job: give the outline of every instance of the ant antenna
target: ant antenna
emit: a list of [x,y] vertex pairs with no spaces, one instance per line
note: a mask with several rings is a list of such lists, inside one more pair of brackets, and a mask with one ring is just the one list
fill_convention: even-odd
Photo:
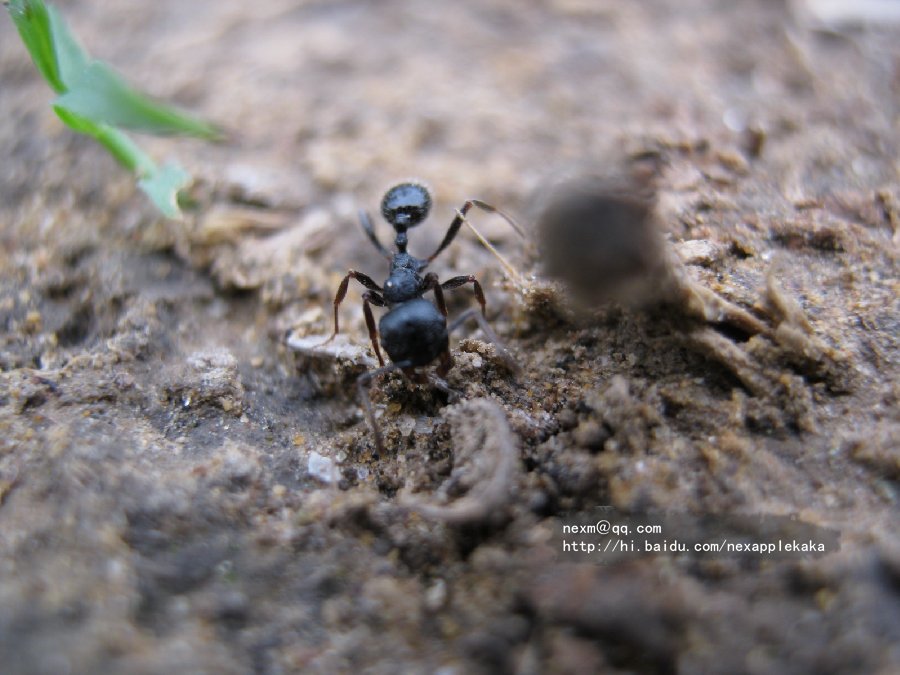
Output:
[[[457,212],[462,221],[475,235],[483,246],[495,256],[508,275],[515,283],[521,287],[526,286],[525,280],[519,272],[509,263],[480,231],[468,220],[464,214]],[[524,235],[518,227],[510,218],[506,220],[513,226],[517,233],[524,237]]]

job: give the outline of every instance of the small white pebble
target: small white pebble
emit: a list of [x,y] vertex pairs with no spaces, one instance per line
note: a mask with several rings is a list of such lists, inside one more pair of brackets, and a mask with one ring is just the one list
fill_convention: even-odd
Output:
[[409,437],[416,425],[416,419],[410,415],[402,415],[397,423],[400,432],[403,437]]
[[685,264],[692,265],[708,265],[713,263],[720,256],[722,248],[721,246],[707,240],[689,240],[687,241],[679,242],[675,244],[675,249],[681,259]]
[[329,484],[338,481],[338,472],[333,460],[314,451],[309,455],[307,468],[309,475],[325,483]]
[[746,115],[740,110],[736,108],[728,108],[723,115],[723,122],[728,129],[734,132],[741,132],[746,129],[747,125]]
[[416,419],[415,427],[414,429],[417,434],[431,434],[434,428],[434,420],[427,417],[421,416]]
[[438,579],[426,590],[425,597],[425,605],[428,610],[433,612],[442,608],[445,604],[447,600],[447,589],[446,584],[443,579]]

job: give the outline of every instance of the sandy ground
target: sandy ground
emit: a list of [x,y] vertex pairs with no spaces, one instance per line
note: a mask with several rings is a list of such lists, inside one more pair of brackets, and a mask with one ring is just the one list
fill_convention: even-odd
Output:
[[[900,49],[896,27],[824,29],[782,2],[405,1],[126,3],[59,2],[81,40],[143,88],[218,121],[231,132],[226,143],[147,139],[155,156],[177,158],[199,179],[185,222],[161,221],[103,150],[63,128],[8,19],[0,20],[0,317],[0,670],[5,673],[486,672],[884,673],[900,671],[898,292]],[[524,277],[513,281],[467,230],[433,266],[442,278],[475,273],[486,287],[489,319],[523,369],[513,375],[473,324],[452,340],[456,366],[447,379],[462,399],[390,375],[371,388],[387,449],[377,453],[354,384],[371,359],[357,286],[340,309],[351,358],[296,354],[284,341],[328,334],[333,293],[348,268],[363,270],[380,282],[386,270],[355,221],[360,206],[375,214],[386,187],[414,175],[432,186],[432,219],[412,232],[411,250],[421,255],[436,248],[456,209],[470,196],[498,205],[534,232],[537,206],[559,172],[585,166],[596,172],[650,170],[664,245],[687,262],[658,285],[680,284],[668,306],[642,310],[603,303],[574,315],[562,292],[541,277],[541,241],[521,242],[498,217],[472,211],[472,218]],[[839,533],[840,549],[819,557],[633,555],[591,564],[558,555],[551,532],[561,518],[591,517],[599,504],[638,514],[668,512],[678,518],[782,515]],[[471,290],[451,291],[451,316],[473,305]],[[721,314],[722,301],[750,317]]]

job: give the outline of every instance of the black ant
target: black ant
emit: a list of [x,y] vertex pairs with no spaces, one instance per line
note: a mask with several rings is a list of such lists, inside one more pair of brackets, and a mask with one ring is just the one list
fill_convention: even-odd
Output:
[[[500,356],[513,371],[519,369],[486,321],[486,303],[481,285],[473,275],[457,276],[442,283],[434,272],[422,274],[431,262],[454,240],[465,220],[466,215],[473,206],[490,213],[497,213],[521,233],[511,218],[489,204],[475,199],[467,200],[458,211],[436,251],[427,259],[418,259],[407,252],[407,230],[425,221],[431,206],[431,198],[427,189],[418,183],[405,182],[388,189],[381,202],[381,214],[396,230],[395,245],[398,253],[391,254],[378,239],[368,213],[361,210],[359,216],[364,231],[379,253],[390,262],[389,276],[382,287],[366,274],[351,269],[339,285],[334,301],[334,332],[324,345],[334,339],[339,331],[338,308],[346,295],[351,277],[361,283],[367,290],[363,295],[363,309],[370,339],[380,367],[359,377],[358,389],[379,452],[383,451],[383,442],[365,386],[376,376],[399,369],[409,378],[418,383],[426,383],[428,379],[414,370],[439,360],[434,384],[450,396],[458,395],[443,381],[453,364],[449,348],[449,334],[468,319],[475,318],[486,335],[495,345]],[[444,291],[458,288],[469,283],[473,285],[475,297],[480,306],[480,313],[474,309],[464,312],[448,327]],[[376,326],[371,305],[390,308]],[[392,363],[386,366],[379,347],[379,332],[381,345]],[[435,304],[422,296],[429,291],[434,291]]]

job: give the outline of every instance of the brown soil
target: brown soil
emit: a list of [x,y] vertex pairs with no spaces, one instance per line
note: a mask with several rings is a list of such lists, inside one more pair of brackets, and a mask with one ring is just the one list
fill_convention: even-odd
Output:
[[[316,672],[780,672],[885,673],[900,670],[900,437],[898,312],[900,41],[897,28],[824,30],[780,2],[403,2],[77,2],[59,3],[82,42],[142,87],[224,124],[233,133],[223,145],[155,138],[144,143],[159,158],[176,157],[198,177],[197,206],[183,223],[161,221],[103,149],[63,128],[9,20],[0,21],[0,222],[4,254],[0,259],[0,671],[11,673]],[[486,288],[490,321],[523,368],[515,377],[474,327],[453,345],[456,366],[447,380],[463,400],[391,375],[372,388],[388,450],[377,454],[354,387],[363,359],[295,354],[284,338],[328,334],[332,295],[347,268],[382,278],[383,265],[355,222],[358,206],[375,213],[385,188],[412,175],[428,182],[437,201],[429,222],[410,233],[413,253],[433,250],[462,201],[478,196],[530,225],[547,184],[563,169],[652,165],[662,233],[688,264],[660,282],[693,287],[665,309],[641,310],[602,305],[576,315],[541,277],[539,262],[499,218],[474,211],[471,217],[530,282],[514,284],[467,230],[433,266],[441,276],[476,273]],[[591,513],[598,504],[641,513],[788,515],[840,532],[840,550],[816,558],[633,556],[606,564],[576,563],[554,554],[546,536],[555,517]],[[355,345],[368,346],[357,288],[342,306],[342,330]],[[710,297],[729,301],[762,327],[720,316]],[[452,291],[451,315],[472,305],[471,292]]]

